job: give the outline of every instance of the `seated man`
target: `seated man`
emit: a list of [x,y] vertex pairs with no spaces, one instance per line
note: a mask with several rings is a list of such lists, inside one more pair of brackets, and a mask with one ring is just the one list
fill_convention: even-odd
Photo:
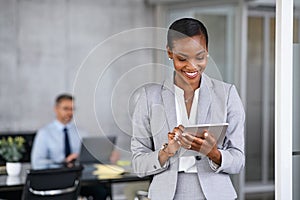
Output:
[[[66,165],[71,164],[77,159],[80,151],[81,143],[80,137],[88,135],[83,131],[77,128],[72,120],[73,116],[74,104],[74,99],[71,95],[67,94],[60,94],[56,99],[54,110],[56,115],[56,119],[52,122],[39,130],[34,140],[33,146],[31,154],[31,164],[33,169],[42,169],[54,167],[57,165],[66,164]],[[101,187],[96,187],[91,186],[87,187],[83,187],[81,193],[82,195],[87,196],[91,196],[95,199],[106,199],[107,194],[105,189]]]
[[81,132],[78,133],[74,123],[72,122],[73,114],[73,97],[67,94],[63,94],[57,97],[54,110],[56,115],[56,119],[52,122],[39,130],[38,131],[33,144],[33,148],[31,154],[31,160],[32,168],[37,169],[46,168],[56,164],[69,163],[73,161],[77,158],[80,151],[81,143],[80,139],[80,135],[85,134],[82,130],[77,130]]

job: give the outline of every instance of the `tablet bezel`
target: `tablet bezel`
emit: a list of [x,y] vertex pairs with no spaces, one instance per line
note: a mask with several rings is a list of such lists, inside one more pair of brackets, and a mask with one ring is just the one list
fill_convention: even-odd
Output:
[[217,141],[218,145],[222,145],[225,138],[226,132],[229,124],[227,123],[219,123],[215,124],[201,124],[197,125],[185,126],[183,133],[191,134],[192,135],[198,137],[202,136],[203,132],[206,131],[207,131],[214,136]]

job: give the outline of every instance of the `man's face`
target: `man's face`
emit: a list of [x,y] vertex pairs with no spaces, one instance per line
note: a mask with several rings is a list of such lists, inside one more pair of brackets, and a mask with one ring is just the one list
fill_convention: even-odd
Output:
[[65,100],[61,100],[55,107],[55,111],[58,122],[59,121],[64,124],[66,124],[70,122],[72,120],[73,116],[73,102],[72,100],[64,99]]

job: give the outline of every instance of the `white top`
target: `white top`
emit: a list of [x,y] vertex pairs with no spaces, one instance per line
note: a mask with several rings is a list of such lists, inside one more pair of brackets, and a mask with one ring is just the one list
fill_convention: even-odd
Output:
[[[177,122],[177,126],[181,124],[184,126],[193,125],[195,125],[197,121],[197,112],[198,102],[199,92],[199,88],[194,91],[194,95],[192,104],[190,112],[190,117],[188,117],[184,96],[184,91],[180,88],[178,86],[174,85],[175,89],[175,102],[176,108]],[[193,156],[183,156],[179,158],[179,171],[183,171],[186,173],[196,173],[197,171],[195,163],[195,157]]]

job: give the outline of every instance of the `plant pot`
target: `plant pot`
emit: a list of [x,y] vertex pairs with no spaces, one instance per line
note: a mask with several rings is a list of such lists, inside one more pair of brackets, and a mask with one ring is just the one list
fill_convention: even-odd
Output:
[[6,186],[7,185],[11,186],[9,185],[15,185],[22,184],[21,177],[19,176],[7,176],[6,182]]
[[11,176],[18,176],[20,174],[21,170],[21,163],[17,162],[7,162],[6,165],[6,170],[8,175]]

